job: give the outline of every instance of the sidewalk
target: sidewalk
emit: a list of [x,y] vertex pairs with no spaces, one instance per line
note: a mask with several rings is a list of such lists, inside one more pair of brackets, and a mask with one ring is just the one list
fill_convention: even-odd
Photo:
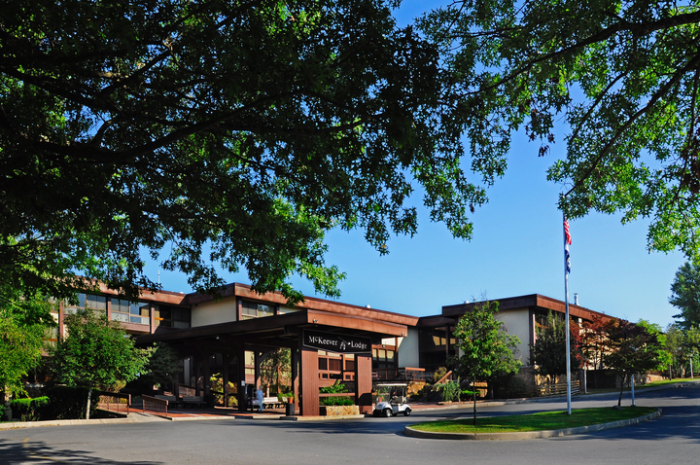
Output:
[[[566,395],[561,396],[551,396],[531,398],[527,398],[496,400],[477,400],[477,406],[482,407],[491,407],[509,405],[566,400]],[[470,408],[473,407],[473,402],[469,402],[451,403],[447,404],[439,402],[425,403],[412,403],[410,404],[414,411],[428,411],[448,409]],[[635,395],[647,392],[683,387],[692,384],[700,383],[700,379],[693,381],[687,381],[640,389],[638,386],[635,390]],[[610,391],[612,392],[585,394],[579,394],[571,398],[580,400],[585,399],[619,395],[619,391]],[[630,390],[624,390],[623,395],[632,393]]]
[[[304,417],[286,417],[283,409],[270,409],[263,412],[240,412],[231,408],[218,407],[211,409],[187,410],[169,410],[168,418],[164,418],[162,412],[144,411],[132,408],[128,417],[122,418],[108,418],[84,420],[54,420],[31,422],[14,421],[0,424],[0,430],[53,426],[112,424],[179,421],[215,420],[242,418],[260,420],[278,420],[282,419],[293,420],[299,420]],[[477,400],[477,405],[481,408],[485,407],[566,400],[566,396],[553,396],[549,397],[500,400]],[[411,403],[411,408],[416,412],[462,409],[469,409],[473,407],[473,402],[453,403],[447,404],[435,402],[428,403]],[[700,379],[696,381],[687,381],[637,390],[636,393],[641,393],[681,387],[696,383],[700,383]],[[592,394],[581,394],[574,397],[578,400],[608,396],[616,396],[615,392]],[[314,417],[308,420],[331,420],[333,417]]]

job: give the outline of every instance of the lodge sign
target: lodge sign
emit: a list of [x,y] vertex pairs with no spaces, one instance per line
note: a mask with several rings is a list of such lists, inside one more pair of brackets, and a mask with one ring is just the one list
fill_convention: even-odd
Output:
[[369,338],[357,337],[324,333],[312,331],[304,331],[303,336],[303,347],[345,354],[367,355],[371,356],[371,342]]

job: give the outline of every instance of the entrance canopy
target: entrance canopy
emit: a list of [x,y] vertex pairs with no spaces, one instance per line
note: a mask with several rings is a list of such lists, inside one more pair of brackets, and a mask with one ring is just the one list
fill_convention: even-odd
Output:
[[[182,357],[194,357],[197,376],[203,364],[204,395],[208,394],[209,365],[208,361],[213,354],[221,354],[228,360],[238,356],[238,372],[232,377],[237,386],[244,386],[246,377],[244,361],[246,350],[255,353],[255,386],[260,385],[260,364],[265,353],[277,348],[289,348],[292,352],[292,381],[295,398],[301,399],[301,415],[319,415],[319,373],[318,350],[354,355],[356,361],[354,373],[356,403],[364,413],[371,409],[371,385],[372,375],[371,352],[373,344],[381,344],[383,338],[404,337],[408,334],[408,326],[397,322],[396,314],[355,308],[341,313],[332,307],[325,310],[308,308],[288,313],[245,320],[228,322],[139,336],[136,340],[137,345],[145,345],[157,342],[165,342],[177,350]],[[238,405],[240,410],[245,410],[247,403],[244,389],[238,389]],[[223,374],[226,399],[229,379],[227,364]],[[405,317],[409,325],[415,317]]]

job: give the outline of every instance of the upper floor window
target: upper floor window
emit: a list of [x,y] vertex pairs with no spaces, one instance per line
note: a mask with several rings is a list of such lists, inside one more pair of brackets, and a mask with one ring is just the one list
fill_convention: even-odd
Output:
[[129,323],[148,325],[150,324],[150,304],[146,302],[131,303],[126,300],[111,298],[111,319],[114,320]]
[[164,305],[154,305],[154,322],[155,326],[160,326],[181,329],[189,328],[191,324],[191,314],[190,310],[191,309]]
[[107,297],[103,296],[80,293],[77,295],[78,299],[78,306],[67,304],[64,313],[69,314],[75,313],[79,310],[86,309],[90,309],[101,316],[106,315],[107,303]]
[[242,320],[271,316],[275,315],[275,307],[272,305],[263,304],[247,301],[242,301]]

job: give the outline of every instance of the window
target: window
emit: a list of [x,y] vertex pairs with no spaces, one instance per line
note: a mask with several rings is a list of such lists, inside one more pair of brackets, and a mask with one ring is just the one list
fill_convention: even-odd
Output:
[[130,303],[127,300],[111,298],[111,319],[114,320],[129,323],[148,325],[150,324],[150,304],[145,302]]
[[304,310],[305,309],[297,307],[291,308],[293,307],[280,306],[279,309],[279,314],[285,314],[297,312]]
[[191,323],[190,318],[190,309],[163,305],[154,305],[154,322],[155,326],[160,326],[181,329],[189,328]]
[[275,307],[271,305],[262,304],[248,301],[242,301],[242,320],[246,320],[256,318],[271,316],[275,315]]
[[82,293],[78,293],[78,306],[71,305],[67,303],[65,309],[65,314],[73,314],[82,309],[91,309],[99,316],[106,315],[107,299],[105,296],[91,295]]

